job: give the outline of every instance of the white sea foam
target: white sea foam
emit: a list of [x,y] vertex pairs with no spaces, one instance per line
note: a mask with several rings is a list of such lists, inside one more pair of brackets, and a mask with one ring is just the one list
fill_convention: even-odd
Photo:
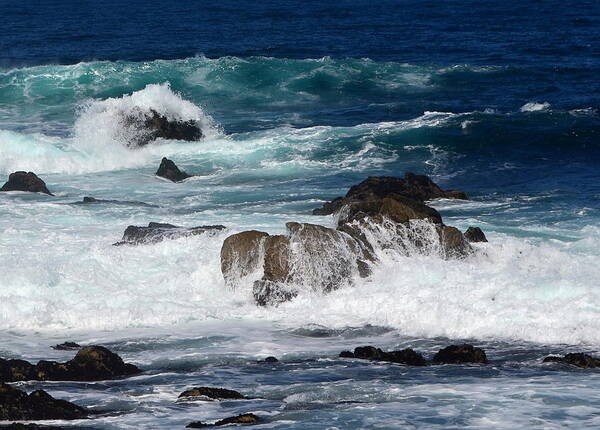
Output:
[[540,103],[538,102],[529,102],[525,104],[520,108],[521,113],[522,112],[531,112],[544,111],[549,109],[551,105],[547,102]]

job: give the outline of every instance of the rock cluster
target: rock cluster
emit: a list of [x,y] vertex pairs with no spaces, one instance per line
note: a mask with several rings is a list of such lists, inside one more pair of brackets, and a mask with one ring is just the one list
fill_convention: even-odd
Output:
[[222,225],[201,226],[189,228],[181,227],[166,223],[162,223],[150,222],[147,227],[141,226],[128,226],[124,232],[122,239],[113,245],[133,245],[157,243],[166,239],[172,239],[209,233],[213,234],[225,229],[226,227]]
[[[402,364],[414,366],[425,366],[428,364],[421,354],[409,348],[403,350],[386,352],[378,348],[371,346],[363,346],[355,348],[354,352],[348,351],[344,351],[340,353],[339,357],[344,358],[352,358],[369,360],[374,361],[382,361]],[[454,364],[475,363],[486,364],[488,363],[486,355],[483,349],[466,344],[461,345],[451,345],[439,351],[434,357],[432,361],[433,364]]]
[[35,192],[44,193],[52,196],[53,195],[48,189],[44,181],[41,179],[33,172],[18,171],[10,174],[7,182],[0,188],[0,192],[13,191]]
[[581,353],[568,353],[564,357],[556,356],[549,356],[544,359],[543,362],[554,362],[563,363],[571,365],[582,368],[600,368],[600,359],[591,356],[587,354]]
[[69,420],[85,418],[88,414],[85,409],[67,401],[56,399],[43,390],[36,390],[29,394],[4,383],[0,383],[0,421],[7,420],[51,420],[56,419]]

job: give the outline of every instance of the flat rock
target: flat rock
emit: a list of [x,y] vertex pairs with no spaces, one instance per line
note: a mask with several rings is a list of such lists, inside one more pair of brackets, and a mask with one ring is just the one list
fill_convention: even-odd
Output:
[[214,234],[226,228],[225,226],[221,225],[200,226],[196,227],[188,228],[176,226],[171,224],[163,223],[150,222],[147,227],[141,226],[128,226],[124,232],[121,241],[114,244],[115,246],[126,245],[155,244],[166,239],[174,239],[203,234]]
[[218,421],[212,424],[209,424],[201,422],[194,422],[187,425],[186,428],[202,428],[214,426],[219,426],[242,425],[249,425],[258,423],[261,420],[256,415],[249,413],[227,418]]
[[167,179],[173,182],[180,182],[192,176],[183,171],[178,168],[173,161],[164,157],[161,162],[159,167],[156,173],[156,176],[162,177]]
[[46,186],[45,182],[32,172],[18,171],[10,174],[7,182],[0,188],[0,192],[14,191],[35,192],[44,193],[49,195],[53,195]]
[[0,383],[0,420],[51,420],[55,419],[66,420],[81,419],[86,417],[88,413],[84,408],[64,400],[55,399],[43,390],[36,390],[29,394],[25,392],[6,384]]
[[451,364],[474,363],[488,364],[488,361],[484,349],[474,347],[473,345],[467,344],[461,345],[452,345],[442,349],[437,353],[435,355],[432,360],[434,364]]
[[182,392],[179,396],[179,398],[203,398],[213,400],[236,399],[244,399],[245,397],[240,393],[236,391],[222,388],[206,387],[196,387],[189,390]]

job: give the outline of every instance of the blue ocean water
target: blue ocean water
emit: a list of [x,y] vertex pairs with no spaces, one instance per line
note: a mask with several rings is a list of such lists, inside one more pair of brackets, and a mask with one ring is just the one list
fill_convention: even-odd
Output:
[[[90,420],[63,425],[103,428],[182,428],[191,421],[210,420],[252,411],[266,420],[255,428],[351,429],[394,428],[598,428],[600,421],[599,373],[540,364],[546,354],[579,351],[600,354],[600,289],[600,4],[596,1],[568,2],[421,1],[255,2],[146,2],[0,2],[0,176],[19,170],[36,171],[56,196],[2,192],[0,205],[0,357],[67,360],[73,353],[49,350],[49,346],[66,340],[104,344],[144,369],[143,376],[99,383],[25,383],[26,390],[42,387],[54,395],[106,412]],[[250,283],[232,291],[224,285],[218,256],[225,236],[251,228],[280,234],[288,220],[333,225],[333,218],[312,216],[311,211],[370,175],[402,176],[406,170],[427,174],[443,187],[466,190],[471,201],[431,201],[451,226],[481,226],[490,241],[479,254],[463,261],[444,261],[437,254],[408,257],[381,251],[379,264],[369,279],[326,295],[306,290],[292,301],[275,308],[259,308],[253,304]],[[412,347],[430,358],[440,347],[465,340],[486,349],[491,366],[432,366],[424,369],[336,358],[340,351],[369,343],[386,349]],[[161,141],[137,151],[126,147],[127,134],[115,118],[139,107],[201,122],[207,136],[200,142]],[[218,236],[185,238],[137,247],[112,247],[128,224],[143,225],[152,220],[186,226],[224,224],[229,229]],[[193,405],[175,402],[180,391],[195,385],[215,385],[240,390],[253,400]],[[154,172],[165,155],[195,177],[177,185],[154,177]],[[73,205],[84,196],[151,203],[156,206]],[[283,362],[270,366],[255,361],[274,354]]]

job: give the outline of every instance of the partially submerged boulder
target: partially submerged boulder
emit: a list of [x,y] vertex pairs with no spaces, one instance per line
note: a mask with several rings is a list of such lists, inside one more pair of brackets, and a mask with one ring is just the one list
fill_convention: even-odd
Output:
[[155,208],[159,206],[138,201],[125,201],[106,199],[99,199],[88,196],[84,196],[82,201],[73,203],[73,204],[80,205],[106,204],[128,206],[152,207]]
[[10,174],[7,182],[0,188],[0,192],[14,191],[35,192],[44,193],[52,196],[53,195],[46,186],[45,182],[32,172],[18,171]]
[[473,345],[467,344],[463,344],[461,345],[451,345],[442,349],[437,353],[435,355],[432,360],[434,364],[451,364],[474,363],[488,364],[488,361],[484,349],[474,347]]
[[156,176],[162,177],[167,179],[173,182],[180,182],[192,176],[183,171],[178,168],[172,160],[163,157],[159,167],[156,173]]
[[150,222],[147,227],[141,226],[128,226],[125,230],[121,241],[113,244],[117,246],[122,245],[128,245],[151,244],[157,243],[166,239],[172,239],[203,234],[215,234],[227,227],[220,225],[201,226],[188,228],[181,227],[166,223],[162,223]]
[[64,400],[55,399],[43,390],[38,390],[34,391],[28,395],[27,393],[4,383],[0,383],[0,420],[72,420],[85,418],[88,414],[86,409]]
[[347,351],[343,351],[340,355],[341,358],[353,358],[376,361],[382,361],[415,366],[426,366],[427,364],[425,360],[421,354],[409,348],[403,350],[386,352],[378,348],[371,346],[356,347],[354,352]]
[[82,348],[80,344],[78,344],[74,342],[68,341],[61,344],[58,344],[54,346],[52,346],[52,349],[57,350],[78,350]]
[[35,365],[23,360],[6,360],[0,359],[0,381],[11,382],[31,380],[50,381],[93,381],[111,379],[134,375],[142,372],[135,365],[124,363],[120,356],[101,346],[88,346],[80,350],[73,359],[64,363],[42,360]]
[[159,138],[173,140],[198,141],[204,136],[199,124],[195,121],[191,120],[172,119],[160,114],[156,110],[151,109],[147,112],[138,109],[124,118],[124,126],[132,127],[137,131],[129,143],[129,146],[134,147],[144,146],[153,141]]
[[476,243],[477,242],[488,242],[488,241],[483,231],[478,227],[474,227],[470,226],[464,233],[464,237],[470,242]]
[[179,396],[180,399],[209,400],[242,399],[246,398],[242,394],[236,391],[222,388],[206,387],[197,387],[184,391]]
[[563,363],[571,365],[582,368],[600,368],[600,359],[591,356],[587,354],[581,353],[568,353],[564,357],[556,356],[550,356],[546,357],[543,361],[544,363],[551,362],[556,362]]
[[260,421],[259,417],[251,413],[247,413],[236,416],[223,419],[211,424],[200,422],[193,422],[187,425],[186,428],[202,428],[214,426],[220,426],[243,425],[249,425],[258,423]]

